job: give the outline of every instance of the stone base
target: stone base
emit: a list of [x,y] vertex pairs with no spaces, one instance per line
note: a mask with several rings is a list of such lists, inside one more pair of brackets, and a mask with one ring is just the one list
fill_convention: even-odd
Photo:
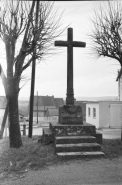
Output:
[[65,125],[58,123],[57,124],[51,123],[50,124],[49,128],[47,128],[43,129],[42,143],[47,144],[54,142],[55,152],[56,154],[61,157],[72,156],[78,157],[76,156],[85,157],[89,157],[93,156],[97,157],[100,156],[104,156],[104,154],[101,150],[102,136],[102,134],[98,133],[96,133],[96,128],[95,126],[84,122],[82,125],[78,124],[74,124],[68,125],[70,124]]
[[60,137],[67,136],[65,137],[72,136],[94,136],[96,138],[96,142],[99,144],[102,144],[102,134],[98,132],[96,132],[96,127],[93,125],[86,123],[85,123],[82,125],[64,125],[57,123],[58,124],[50,123],[49,128],[44,128],[43,130],[43,134],[41,138],[41,142],[45,144],[50,144],[48,143],[54,142],[55,138],[56,137]]
[[65,105],[59,108],[59,123],[62,124],[71,124],[69,125],[74,124],[83,124],[82,110],[81,106],[77,105]]
[[82,136],[92,136],[96,134],[96,130],[95,126],[87,123],[82,124],[84,125],[78,125],[80,124],[76,125],[74,124],[70,125],[66,124],[68,125],[58,124],[60,123],[54,124],[55,123],[50,123],[50,128],[52,132],[55,136],[79,136],[77,135]]

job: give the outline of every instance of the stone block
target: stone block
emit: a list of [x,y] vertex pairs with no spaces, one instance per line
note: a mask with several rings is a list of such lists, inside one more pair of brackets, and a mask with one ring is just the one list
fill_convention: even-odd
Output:
[[92,136],[96,137],[96,141],[98,144],[102,144],[102,134],[98,132],[95,132],[97,133]]
[[86,123],[82,125],[79,124],[77,125],[74,124],[70,125],[69,124],[65,125],[57,123],[57,124],[50,123],[50,128],[52,132],[52,134],[53,132],[55,136],[79,136],[77,135],[82,136],[92,136],[96,134],[96,130],[95,126],[90,124]]
[[43,144],[47,144],[55,142],[54,141],[54,135],[50,129],[48,128],[43,128],[42,142]]
[[81,106],[77,105],[65,105],[61,107],[59,107],[59,123],[62,124],[83,124],[82,110]]

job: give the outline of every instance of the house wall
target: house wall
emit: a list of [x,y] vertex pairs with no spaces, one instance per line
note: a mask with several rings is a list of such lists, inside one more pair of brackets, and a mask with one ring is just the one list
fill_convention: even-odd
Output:
[[[42,111],[38,111],[38,117],[44,117],[44,111],[40,112]],[[37,117],[37,112],[35,111],[33,111],[33,117]]]
[[[92,124],[96,126],[96,128],[99,128],[99,103],[90,103],[86,104],[86,122]],[[93,117],[93,108],[97,109],[96,110],[96,117]],[[90,108],[90,115],[88,115],[88,108]]]
[[113,128],[121,128],[122,122],[122,104],[111,104],[110,107],[110,127]]
[[111,126],[110,125],[110,108],[111,102],[107,101],[109,102],[104,102],[106,101],[102,102],[99,102],[99,111],[100,109],[99,116],[99,128],[103,128]]
[[113,102],[111,101],[107,101],[102,102],[99,102],[99,128],[106,128],[110,127],[113,128],[117,128],[121,126],[121,122],[122,118],[121,114],[122,110],[122,102],[118,101]]
[[[54,106],[38,106],[38,116],[40,117],[44,117],[47,110],[48,109],[53,109],[56,107]],[[33,117],[37,117],[37,106],[34,106],[33,113]]]
[[[96,103],[88,103],[86,106],[86,122],[92,124],[96,126],[96,128],[120,128],[122,124],[122,101],[104,101],[102,102],[101,100],[101,102],[94,104]],[[96,108],[96,118],[93,118],[93,108]],[[89,117],[88,114],[88,106],[91,110],[91,114]]]
[[49,108],[57,108],[54,106],[37,106],[39,107],[35,106],[34,105],[34,109],[32,110],[37,111],[38,108],[38,111],[45,111]]

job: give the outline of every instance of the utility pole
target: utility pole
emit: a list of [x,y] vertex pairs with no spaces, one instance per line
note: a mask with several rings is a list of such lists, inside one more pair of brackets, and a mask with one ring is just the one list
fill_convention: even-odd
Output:
[[[121,115],[121,143],[122,141],[122,113]],[[121,108],[121,114],[122,112],[122,106]]]
[[[34,47],[33,56],[34,58],[32,62],[32,68],[31,83],[31,89],[30,100],[30,104],[29,119],[29,128],[28,137],[31,138],[32,138],[33,123],[33,110],[34,96],[35,79],[35,74],[36,60],[35,56],[36,54],[36,46]],[[36,1],[36,13],[35,26],[37,32],[38,26],[38,19],[39,5],[39,1]]]
[[37,92],[37,125],[38,123],[38,90]]

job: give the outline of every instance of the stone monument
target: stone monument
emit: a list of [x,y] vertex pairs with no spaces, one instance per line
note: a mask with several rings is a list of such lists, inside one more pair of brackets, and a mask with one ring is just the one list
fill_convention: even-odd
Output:
[[85,47],[86,43],[85,42],[81,42],[73,41],[73,30],[72,28],[68,28],[67,41],[55,41],[55,46],[67,47],[67,88],[66,101],[66,105],[59,107],[59,119],[58,123],[50,123],[49,128],[44,128],[43,130],[43,134],[41,140],[43,143],[48,144],[53,141],[55,147],[55,151],[58,156],[103,156],[104,154],[105,153],[101,152],[102,134],[96,132],[96,127],[93,125],[86,123],[83,122],[82,111],[82,107],[74,104],[74,100],[73,79],[73,47]]
[[73,80],[73,47],[85,47],[86,45],[86,43],[85,42],[81,42],[73,41],[73,30],[72,28],[68,28],[67,41],[55,41],[55,46],[60,46],[67,47],[67,90],[66,105],[63,105],[65,106],[59,108],[59,123],[64,124],[83,124],[82,114],[82,110],[81,106],[74,105],[74,97]]

